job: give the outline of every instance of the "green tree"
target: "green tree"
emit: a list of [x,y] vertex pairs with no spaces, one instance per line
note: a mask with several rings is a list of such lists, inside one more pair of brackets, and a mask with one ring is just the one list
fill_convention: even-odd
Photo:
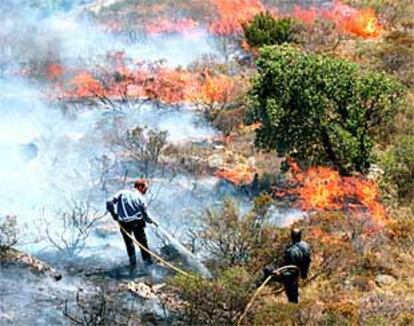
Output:
[[244,35],[246,40],[251,47],[260,47],[266,45],[272,45],[293,42],[294,40],[294,32],[295,22],[292,18],[275,19],[268,13],[261,13],[255,16],[253,20],[248,24],[243,24]]
[[256,132],[256,145],[265,149],[276,149],[280,155],[290,155],[308,165],[315,164],[326,164],[336,167],[343,174],[348,174],[353,171],[365,172],[369,167],[372,160],[372,150],[377,133],[387,124],[392,122],[395,113],[403,98],[404,87],[392,78],[383,73],[368,72],[361,70],[357,64],[323,55],[304,53],[288,45],[268,46],[262,48],[257,63],[259,72],[253,81],[253,85],[249,95],[250,107],[247,120],[251,122],[261,122],[261,127]]

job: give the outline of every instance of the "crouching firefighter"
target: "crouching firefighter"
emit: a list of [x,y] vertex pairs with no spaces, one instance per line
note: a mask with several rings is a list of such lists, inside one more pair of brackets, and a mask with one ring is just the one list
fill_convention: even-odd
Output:
[[306,280],[311,260],[311,252],[309,244],[301,240],[301,229],[294,228],[291,232],[291,238],[292,242],[285,250],[283,255],[281,267],[288,266],[292,266],[285,269],[280,269],[280,273],[276,273],[277,269],[272,266],[266,267],[263,271],[264,276],[263,280],[269,278],[267,277],[272,276],[271,281],[282,283],[289,302],[294,303],[298,303],[298,299],[299,295],[298,291],[299,283],[299,277]]
[[[146,201],[144,197],[148,189],[148,182],[144,179],[137,179],[134,184],[134,189],[129,190],[129,189],[122,190],[115,194],[112,198],[107,201],[106,206],[115,221],[116,221],[122,226],[121,231],[126,247],[129,258],[131,268],[136,268],[136,259],[135,248],[133,240],[129,237],[133,235],[138,242],[148,249],[148,244],[144,228],[148,222],[157,225],[148,215]],[[146,267],[152,264],[151,255],[141,248],[141,255]]]

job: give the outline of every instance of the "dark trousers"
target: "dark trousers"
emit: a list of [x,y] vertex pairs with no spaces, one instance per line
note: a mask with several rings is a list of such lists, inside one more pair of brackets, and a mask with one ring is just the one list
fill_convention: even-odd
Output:
[[282,284],[283,282],[285,292],[287,296],[289,302],[294,303],[298,303],[298,294],[299,296],[298,289],[299,286],[298,281],[298,276],[290,273],[287,273],[282,275]]
[[[126,230],[129,235],[133,235],[138,242],[148,249],[148,244],[144,228],[145,228],[145,222],[143,219],[129,222],[120,222],[121,226]],[[121,233],[124,240],[131,265],[135,265],[136,261],[135,248],[133,240],[127,235],[125,231],[121,229]],[[140,247],[141,251],[141,255],[144,262],[148,264],[152,263],[151,255]]]

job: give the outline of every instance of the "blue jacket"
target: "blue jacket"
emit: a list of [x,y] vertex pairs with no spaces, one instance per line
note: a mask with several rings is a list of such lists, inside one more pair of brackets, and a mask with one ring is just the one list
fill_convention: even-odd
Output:
[[128,222],[141,219],[148,221],[149,219],[147,212],[147,206],[146,201],[143,195],[137,190],[133,189],[134,190],[122,190],[117,193],[111,198],[107,202],[106,206],[108,211],[112,213],[116,213],[119,221],[124,222]]

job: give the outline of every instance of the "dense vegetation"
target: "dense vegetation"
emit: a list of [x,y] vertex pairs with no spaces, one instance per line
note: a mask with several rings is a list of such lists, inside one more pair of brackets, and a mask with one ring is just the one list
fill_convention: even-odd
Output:
[[268,149],[274,148],[282,155],[289,155],[309,165],[323,164],[335,166],[345,175],[354,171],[363,172],[367,171],[372,161],[372,151],[375,133],[381,128],[392,122],[403,97],[403,88],[394,80],[385,74],[373,72],[364,72],[354,63],[321,55],[307,54],[288,46],[262,48],[257,63],[259,74],[254,82],[250,97],[252,121],[261,123],[261,127],[257,132],[256,145]]
[[[314,254],[310,280],[301,283],[301,302],[297,305],[288,304],[281,295],[281,288],[269,286],[258,298],[244,321],[244,325],[411,325],[414,321],[414,292],[413,275],[410,267],[414,262],[412,249],[414,244],[413,141],[414,120],[413,79],[412,75],[414,22],[408,13],[413,12],[414,4],[403,0],[387,1],[351,1],[356,6],[371,5],[386,18],[389,23],[383,37],[373,41],[338,41],[328,25],[316,25],[301,31],[290,29],[295,22],[275,19],[268,14],[257,16],[250,25],[244,25],[246,42],[253,47],[261,47],[256,57],[257,73],[248,96],[247,121],[260,123],[255,140],[256,146],[267,150],[276,149],[280,156],[289,155],[297,159],[301,166],[326,165],[333,167],[345,175],[357,174],[359,178],[373,177],[382,188],[381,198],[386,207],[389,220],[383,227],[373,229],[368,215],[329,211],[317,213],[307,220],[295,223],[305,230],[305,239],[311,243]],[[170,283],[187,304],[183,321],[201,324],[236,324],[256,288],[254,282],[260,274],[260,268],[278,259],[288,240],[287,230],[270,226],[265,203],[259,211],[256,206],[249,214],[242,214],[232,202],[226,202],[221,211],[207,210],[204,215],[204,231],[200,236],[216,249],[210,263],[218,277],[213,280],[179,277]],[[311,31],[316,32],[294,46],[285,44],[299,39],[299,34],[305,35]],[[265,178],[273,172],[265,169]]]
[[[236,325],[257,288],[264,267],[272,263],[278,266],[284,250],[289,243],[289,229],[275,226],[278,206],[295,207],[299,202],[296,190],[305,178],[301,173],[317,166],[327,167],[344,180],[362,181],[367,188],[357,189],[365,194],[375,185],[370,199],[379,201],[377,208],[385,207],[385,218],[378,223],[367,206],[351,196],[345,198],[344,204],[312,211],[307,218],[292,223],[303,230],[304,238],[312,246],[312,261],[309,278],[300,282],[300,301],[298,305],[288,304],[280,284],[269,284],[257,298],[243,321],[243,325],[414,325],[414,87],[414,3],[409,0],[348,0],[355,7],[371,6],[382,16],[384,24],[380,37],[367,40],[339,33],[333,23],[318,19],[311,25],[302,24],[291,18],[279,18],[268,12],[259,14],[243,25],[243,39],[248,48],[236,44],[240,37],[220,35],[214,39],[226,60],[219,63],[213,58],[205,57],[185,68],[168,71],[161,65],[142,81],[123,72],[107,70],[115,86],[120,86],[118,79],[145,86],[149,100],[161,105],[191,103],[208,117],[209,122],[224,134],[218,143],[170,144],[166,132],[136,126],[113,140],[137,171],[150,178],[172,166],[174,176],[181,173],[194,179],[193,192],[203,194],[196,180],[201,176],[212,175],[222,168],[236,167],[252,178],[243,184],[234,183],[235,192],[251,201],[251,209],[239,207],[235,201],[223,198],[221,205],[207,208],[196,216],[197,225],[190,232],[192,249],[202,246],[206,264],[213,275],[211,279],[181,275],[168,279],[163,295],[167,296],[164,322],[188,325]],[[117,13],[132,39],[145,19],[158,16],[166,7],[165,18],[178,6],[191,17],[205,17],[205,11],[214,16],[207,4],[196,1],[156,1],[140,1],[143,10],[137,10],[137,0],[128,0],[115,3],[102,11],[101,21]],[[76,246],[58,247],[61,251],[81,247],[90,230],[84,224],[92,226],[76,207],[65,216],[72,216],[72,223],[67,223]],[[0,224],[0,254],[16,244],[19,236],[15,216],[7,216]],[[107,189],[109,162],[104,161],[99,187]],[[70,1],[45,1],[50,8],[70,6]],[[201,89],[187,98],[185,93],[196,80]],[[327,191],[331,180],[321,178],[318,190]],[[115,295],[104,292],[103,308]],[[111,309],[102,309],[111,318],[102,320],[114,323]],[[123,283],[117,291],[122,293],[126,287]],[[115,306],[123,311],[125,302]],[[126,12],[132,21],[125,22]],[[132,99],[125,93],[124,102]],[[263,1],[273,4],[281,1]]]

